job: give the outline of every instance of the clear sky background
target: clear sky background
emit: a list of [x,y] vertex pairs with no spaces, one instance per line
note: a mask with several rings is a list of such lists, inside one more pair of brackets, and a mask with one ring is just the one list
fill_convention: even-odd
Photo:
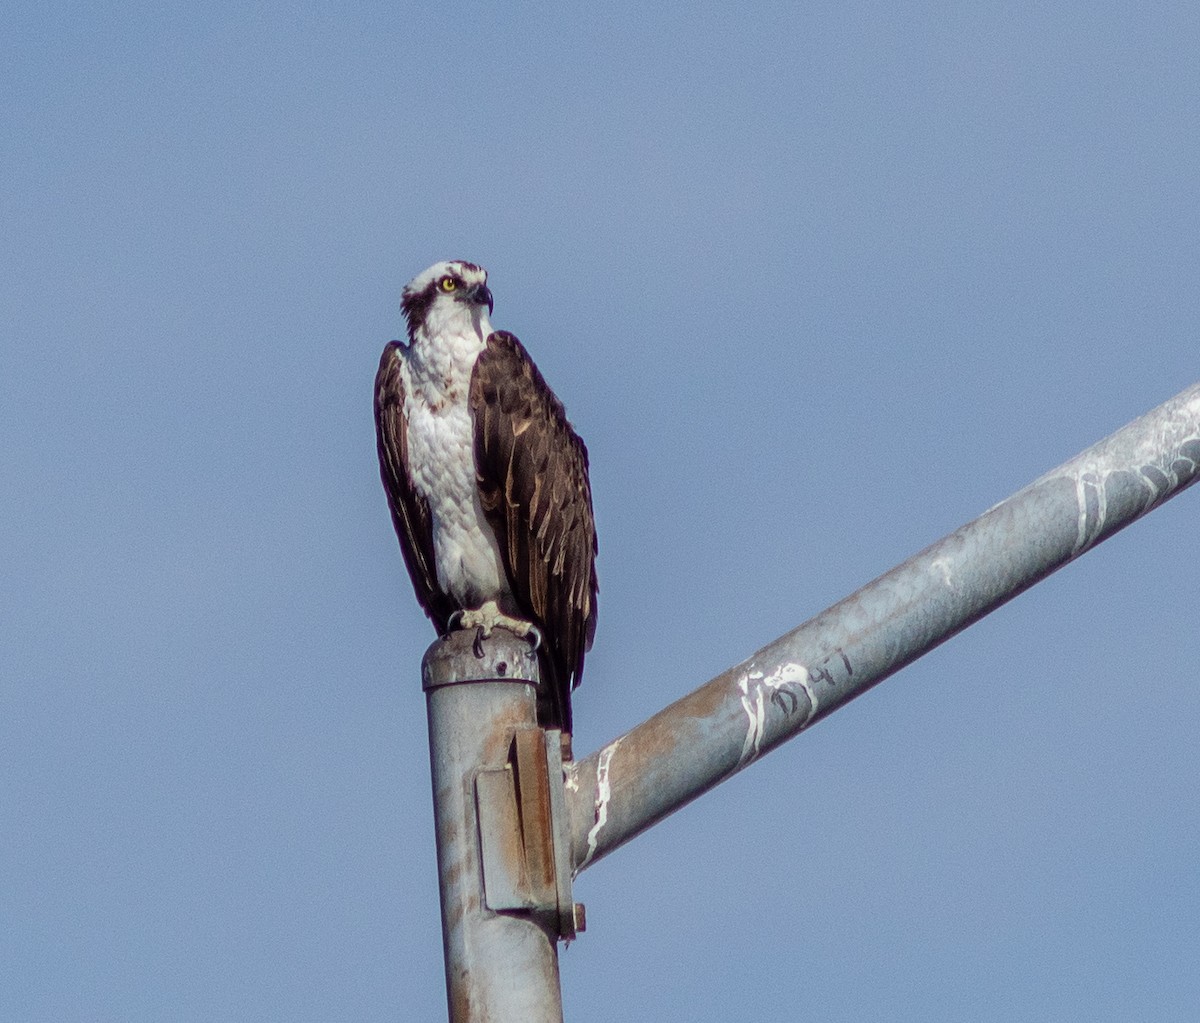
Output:
[[[417,666],[434,633],[412,597],[377,476],[371,384],[382,344],[401,333],[400,287],[437,258],[467,258],[490,269],[497,324],[525,341],[589,445],[600,545],[600,631],[575,703],[577,753],[595,748],[1200,377],[1200,9],[1194,4],[364,4],[352,9],[218,3],[16,4],[0,38],[0,1021],[425,1020],[445,1013],[424,710]],[[1195,1020],[1200,998],[1199,493],[1187,493],[580,876],[590,929],[560,957],[568,1020]]]

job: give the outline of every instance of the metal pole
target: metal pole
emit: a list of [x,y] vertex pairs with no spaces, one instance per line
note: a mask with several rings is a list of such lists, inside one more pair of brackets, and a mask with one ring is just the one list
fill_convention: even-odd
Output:
[[[503,779],[510,770],[514,736],[536,728],[536,657],[526,642],[500,628],[481,644],[482,657],[473,648],[475,633],[458,631],[428,648],[423,664],[423,682],[426,689],[449,1018],[454,1023],[562,1023],[562,1009],[555,935],[529,912],[495,912],[487,906],[478,807],[495,805],[476,788],[479,777]],[[500,849],[500,853],[519,863],[519,850]]]
[[645,829],[931,649],[1196,481],[1200,467],[1200,387],[1199,383],[1038,480],[989,511],[763,649],[568,769],[566,782],[572,865],[578,873]]

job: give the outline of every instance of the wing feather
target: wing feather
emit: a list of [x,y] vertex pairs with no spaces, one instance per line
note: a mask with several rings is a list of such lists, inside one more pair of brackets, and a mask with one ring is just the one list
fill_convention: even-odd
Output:
[[407,423],[404,414],[405,388],[401,369],[405,350],[401,342],[393,341],[384,348],[375,382],[374,411],[381,478],[404,559],[419,602],[441,635],[445,633],[448,619],[455,609],[454,603],[438,588],[431,515],[427,502],[414,490],[408,462]]
[[579,684],[585,655],[592,645],[597,614],[596,537],[585,445],[568,422],[565,411],[516,337],[500,330],[490,335],[472,375],[470,400],[475,426],[475,457],[481,504],[498,538],[511,588],[523,610],[542,628],[555,677],[553,681],[561,726],[570,731],[570,691]]

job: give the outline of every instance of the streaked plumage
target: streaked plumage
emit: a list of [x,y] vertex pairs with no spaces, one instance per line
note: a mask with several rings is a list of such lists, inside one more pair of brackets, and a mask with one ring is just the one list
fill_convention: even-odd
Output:
[[542,632],[543,724],[571,731],[570,692],[578,683],[596,626],[596,544],[586,449],[566,418],[565,411],[516,337],[490,327],[492,300],[483,268],[454,260],[433,265],[405,287],[401,304],[408,323],[408,345],[394,340],[385,347],[376,379],[375,414],[381,474],[402,552],[419,601],[441,635],[447,633],[453,614],[495,601],[504,614],[533,624]]

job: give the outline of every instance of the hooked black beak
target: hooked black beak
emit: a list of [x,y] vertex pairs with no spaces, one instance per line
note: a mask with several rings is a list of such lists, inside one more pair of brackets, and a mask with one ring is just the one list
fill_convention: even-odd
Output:
[[488,287],[483,282],[472,286],[467,290],[466,295],[467,299],[473,303],[482,305],[486,303],[490,315],[493,309],[493,297]]

